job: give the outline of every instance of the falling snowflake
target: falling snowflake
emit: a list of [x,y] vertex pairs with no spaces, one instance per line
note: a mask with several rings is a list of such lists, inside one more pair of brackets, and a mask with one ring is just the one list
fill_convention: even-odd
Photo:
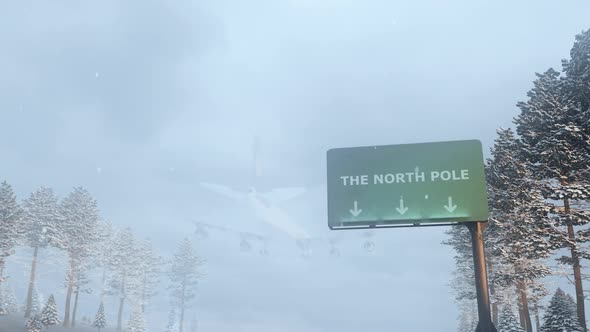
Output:
[[101,174],[100,173],[102,172],[102,168],[101,167],[97,167],[96,169],[97,173]]
[[99,73],[97,72],[95,72],[95,77],[98,78],[99,77]]

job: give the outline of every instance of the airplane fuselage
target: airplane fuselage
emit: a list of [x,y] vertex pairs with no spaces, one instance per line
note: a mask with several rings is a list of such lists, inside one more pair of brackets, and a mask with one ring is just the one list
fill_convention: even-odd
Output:
[[247,201],[254,214],[265,223],[268,224],[285,233],[296,240],[305,240],[310,238],[309,234],[300,226],[290,220],[289,216],[280,208],[271,204],[255,192],[253,191],[247,194]]

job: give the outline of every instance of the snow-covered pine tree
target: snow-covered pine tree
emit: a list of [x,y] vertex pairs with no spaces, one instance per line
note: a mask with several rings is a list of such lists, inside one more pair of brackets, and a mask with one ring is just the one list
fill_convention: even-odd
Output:
[[574,226],[586,225],[590,220],[590,214],[570,210],[570,200],[587,200],[590,196],[590,180],[588,176],[590,149],[590,134],[580,126],[578,119],[581,111],[578,101],[567,92],[567,86],[555,70],[550,69],[542,74],[537,74],[533,89],[529,92],[527,101],[518,103],[521,113],[515,118],[516,130],[523,144],[523,151],[526,151],[527,164],[531,166],[531,173],[546,185],[543,192],[544,198],[563,202],[563,207],[553,209],[552,213],[555,217],[555,231],[550,237],[553,247],[570,248],[570,255],[561,258],[562,263],[572,264],[577,303],[577,312],[580,323],[585,330],[584,292],[579,258],[590,255],[578,243],[585,240],[583,232],[576,233]]
[[48,327],[53,326],[59,324],[58,313],[56,303],[53,294],[51,294],[46,304],[41,313],[40,318],[42,325],[48,328]]
[[106,320],[103,303],[101,302],[94,321],[92,325],[94,327],[98,329],[98,332],[100,332],[100,328],[101,329],[106,327]]
[[177,332],[178,330],[177,318],[176,311],[172,308],[169,314],[168,321],[165,332]]
[[[91,269],[90,262],[88,259],[80,261],[76,266],[73,274],[74,278],[73,282],[74,288],[73,292],[74,296],[74,303],[71,321],[71,327],[75,327],[76,323],[77,311],[80,293],[84,293],[89,294],[93,291],[88,285],[90,281],[88,276],[87,271]],[[66,284],[69,284],[68,280],[66,278]]]
[[25,331],[28,332],[39,332],[43,329],[43,324],[41,323],[41,319],[39,314],[35,314],[26,321],[25,326]]
[[572,298],[567,295],[559,288],[558,288],[552,298],[544,316],[544,322],[541,328],[540,332],[579,332],[583,331],[583,327],[579,324],[576,309],[576,305]]
[[478,314],[476,310],[477,306],[476,300],[471,299],[469,300],[463,300],[459,305],[460,313],[458,319],[458,332],[472,332],[476,330],[478,323]]
[[0,284],[0,316],[4,316],[8,314],[8,312],[4,305],[4,297],[3,286],[4,285]]
[[132,313],[127,326],[126,331],[127,332],[145,332],[146,330],[146,325],[144,315],[140,307],[137,307]]
[[22,210],[17,202],[16,197],[11,186],[4,180],[0,185],[0,287],[4,279],[4,270],[6,258],[14,253],[14,249],[22,233]]
[[[32,304],[31,313],[32,315],[40,313],[43,308],[44,302],[44,301],[42,297],[37,291],[36,286],[33,290]],[[25,298],[24,304],[22,307],[21,311],[24,312],[26,311],[26,305],[27,301]]]
[[68,283],[67,287],[64,320],[63,325],[68,328],[71,324],[71,298],[76,286],[76,276],[81,264],[85,264],[95,252],[94,248],[99,238],[98,225],[100,217],[97,203],[87,190],[81,187],[77,187],[60,203],[60,209],[62,217],[62,231],[64,235],[63,248],[67,252],[69,259],[69,266],[66,279]]
[[145,312],[145,307],[153,296],[156,295],[156,290],[161,272],[162,262],[162,258],[154,251],[152,244],[148,241],[143,241],[138,243],[136,250],[137,262],[138,264],[137,269],[139,281],[136,297],[140,302],[142,311]]
[[168,271],[168,275],[171,281],[170,289],[172,298],[180,311],[179,328],[179,332],[183,332],[184,318],[185,311],[189,306],[190,302],[195,296],[194,289],[200,276],[199,269],[202,263],[195,252],[189,239],[185,238],[181,244],[178,251],[174,256],[172,260],[171,265]]
[[545,216],[551,208],[544,202],[539,181],[533,179],[522,152],[522,146],[511,129],[499,129],[492,152],[492,157],[487,162],[486,174],[491,213],[490,217],[491,223],[495,228],[495,246],[494,255],[505,267],[495,272],[494,280],[505,287],[515,286],[518,290],[519,312],[527,332],[533,331],[529,305],[528,285],[550,274],[550,270],[543,261],[553,252],[549,240],[550,220]]
[[532,310],[534,314],[535,320],[535,324],[536,328],[535,331],[540,331],[541,324],[540,315],[540,311],[545,309],[545,307],[542,303],[542,301],[549,293],[544,284],[540,282],[535,282],[530,285],[529,286],[530,302]]
[[105,295],[110,294],[109,283],[109,265],[111,261],[111,256],[113,252],[113,244],[117,231],[113,225],[108,221],[100,223],[98,229],[99,239],[96,248],[96,261],[98,265],[102,270],[101,282],[100,297],[101,302],[103,301]]
[[[463,225],[456,225],[451,227],[445,232],[449,238],[441,243],[451,246],[455,251],[455,269],[451,283],[451,287],[455,294],[455,301],[460,303],[466,301],[467,305],[476,299],[474,272],[474,265],[472,253],[471,236],[468,229]],[[490,282],[491,302],[492,317],[494,324],[497,324],[499,298],[497,292],[500,290],[493,277],[496,270],[498,268],[496,260],[492,254],[494,246],[495,228],[490,224],[484,231],[484,244],[487,255],[488,274]]]
[[14,314],[18,312],[18,305],[14,290],[7,283],[3,283],[2,298],[2,303],[0,306],[1,307],[5,310],[5,312],[10,314]]
[[508,305],[504,305],[500,319],[500,322],[497,328],[497,332],[524,332],[524,329],[521,327],[514,314],[511,307]]
[[38,261],[38,252],[50,245],[60,247],[61,240],[61,233],[58,227],[59,222],[58,201],[52,189],[44,187],[40,187],[29,196],[23,203],[24,212],[25,240],[25,244],[33,249],[33,256],[31,264],[31,269],[25,306],[25,318],[30,317],[32,312],[33,290],[35,288],[36,274],[36,268]]
[[[570,60],[562,59],[563,69],[565,76],[563,79],[564,91],[573,101],[574,107],[571,113],[571,117],[578,127],[584,131],[586,135],[590,135],[590,29],[577,35],[573,46],[570,52]],[[590,200],[586,199],[585,201],[579,201],[571,200],[569,205],[579,207],[590,212]],[[590,168],[585,171],[581,170],[579,175],[586,178],[590,178]]]
[[473,260],[471,244],[471,237],[467,228],[463,225],[456,225],[448,228],[445,232],[448,236],[447,240],[443,241],[443,244],[451,246],[455,250],[455,254],[454,258],[455,262],[455,270],[453,274],[453,280],[450,285],[455,293],[455,301],[471,300],[476,298],[473,265]]
[[112,252],[110,256],[109,268],[111,275],[110,285],[113,294],[119,296],[119,306],[117,318],[117,330],[122,331],[124,306],[127,300],[131,298],[138,293],[139,286],[138,261],[136,253],[136,248],[134,236],[129,228],[125,228],[116,233],[113,243]]
[[562,60],[563,70],[565,74],[565,86],[566,92],[572,96],[579,104],[581,116],[578,119],[583,128],[590,131],[590,116],[587,115],[590,110],[590,29],[576,36],[574,44],[570,52],[571,60]]

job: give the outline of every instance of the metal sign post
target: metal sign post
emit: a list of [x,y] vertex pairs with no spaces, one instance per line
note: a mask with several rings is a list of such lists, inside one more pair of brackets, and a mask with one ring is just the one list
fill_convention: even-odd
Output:
[[475,282],[478,306],[478,313],[479,321],[476,332],[497,332],[491,319],[491,315],[486,265],[483,238],[483,234],[486,224],[481,222],[473,222],[469,223],[465,223],[470,232],[472,241],[472,249],[474,262]]

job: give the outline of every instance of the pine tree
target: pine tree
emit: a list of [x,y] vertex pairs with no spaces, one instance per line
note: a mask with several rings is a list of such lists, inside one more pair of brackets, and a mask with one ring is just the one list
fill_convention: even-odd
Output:
[[455,293],[455,301],[471,300],[476,299],[473,261],[471,242],[471,237],[467,228],[463,225],[456,225],[451,227],[445,232],[449,238],[442,243],[450,246],[455,250],[455,254],[454,258],[455,262],[455,272],[454,270],[451,286]]
[[549,293],[544,284],[539,282],[535,282],[529,286],[531,295],[530,300],[531,306],[534,313],[535,319],[535,324],[536,328],[535,331],[540,331],[541,323],[540,315],[540,311],[545,309],[545,307],[542,303],[542,301]]
[[100,332],[100,329],[106,327],[106,318],[105,316],[103,303],[101,302],[97,313],[94,321],[92,325],[93,327],[98,328],[98,332]]
[[[36,286],[33,290],[32,299],[32,303],[31,312],[34,316],[34,314],[39,314],[43,308],[43,303],[44,301],[42,295],[37,292]],[[26,305],[27,301],[25,298],[24,304],[21,309],[22,313],[26,311]]]
[[478,323],[478,315],[476,310],[477,304],[476,300],[470,299],[472,300],[464,300],[460,303],[459,307],[460,311],[460,314],[458,318],[458,323],[459,321],[457,332],[472,332],[476,330]]
[[28,199],[23,203],[24,211],[25,240],[27,245],[33,249],[33,255],[25,309],[25,318],[30,317],[32,312],[33,291],[35,287],[36,271],[39,250],[43,249],[50,245],[59,247],[61,242],[61,233],[58,228],[59,215],[57,202],[57,198],[54,194],[51,188],[41,187],[32,193]]
[[140,308],[138,306],[133,312],[128,323],[128,325],[126,331],[129,332],[145,332],[146,330],[146,325],[144,315]]
[[28,332],[39,332],[43,329],[43,324],[41,323],[41,319],[39,314],[35,314],[30,318],[27,321],[25,325],[25,331]]
[[138,275],[138,286],[136,297],[140,300],[142,311],[145,311],[145,306],[154,295],[156,295],[156,289],[159,282],[159,277],[161,273],[162,258],[156,254],[154,249],[149,241],[144,241],[139,243],[136,249],[136,254],[138,266],[136,271]]
[[102,270],[101,283],[100,296],[100,300],[103,301],[105,295],[110,294],[109,281],[109,269],[114,245],[114,241],[117,230],[109,221],[99,224],[98,232],[99,236],[96,249],[96,260],[98,265]]
[[87,190],[81,187],[77,187],[62,201],[60,207],[62,217],[62,231],[64,235],[63,247],[69,257],[69,266],[66,278],[68,284],[67,288],[64,321],[63,325],[68,328],[71,324],[71,317],[70,313],[71,303],[71,298],[76,288],[76,281],[81,268],[95,251],[94,248],[99,239],[99,234],[98,225],[100,217],[96,202],[88,192]]
[[51,294],[44,308],[41,313],[40,318],[42,325],[48,328],[48,327],[53,326],[59,324],[58,313],[57,308],[53,294]]
[[14,249],[22,233],[22,211],[17,202],[16,197],[11,186],[5,181],[0,184],[0,286],[4,280],[4,270],[6,258],[14,253]]
[[172,308],[169,314],[167,326],[165,332],[177,332],[178,330],[176,314],[176,311]]
[[506,305],[505,304],[501,315],[500,322],[497,328],[497,332],[524,332],[524,331],[517,320],[510,306]]
[[2,291],[2,302],[0,306],[6,313],[13,314],[18,312],[18,305],[16,297],[13,289],[8,284],[4,283]]
[[552,247],[548,240],[550,233],[550,221],[546,216],[550,210],[550,206],[545,203],[541,191],[542,187],[539,182],[533,179],[522,152],[522,146],[510,129],[499,129],[492,153],[492,158],[487,161],[486,175],[491,212],[490,219],[496,230],[494,256],[504,265],[502,269],[495,271],[494,280],[506,287],[514,286],[518,289],[521,318],[525,323],[526,331],[532,332],[533,328],[529,307],[528,285],[532,284],[535,280],[549,275],[550,270],[543,261],[552,253]]
[[113,249],[110,258],[109,267],[112,277],[110,285],[113,293],[119,297],[119,306],[117,320],[117,330],[122,331],[122,322],[125,302],[130,298],[137,294],[140,287],[138,271],[138,258],[136,254],[136,241],[130,229],[126,228],[117,233],[113,242]]
[[567,86],[555,70],[550,69],[542,74],[538,74],[533,88],[528,94],[529,100],[517,103],[522,113],[515,119],[517,132],[520,136],[532,174],[546,185],[543,191],[544,198],[563,202],[563,208],[556,208],[551,211],[554,216],[555,230],[550,238],[554,247],[570,248],[570,255],[561,258],[561,262],[570,264],[573,270],[576,293],[578,319],[585,330],[585,319],[584,296],[580,264],[580,257],[590,256],[579,244],[584,240],[584,233],[576,233],[574,227],[586,224],[590,221],[590,214],[570,210],[570,200],[586,200],[590,198],[590,177],[587,176],[590,152],[590,133],[580,126],[580,103],[568,93]]
[[[563,70],[566,75],[565,84],[567,92],[578,104],[581,112],[579,117],[580,123],[586,130],[590,130],[590,117],[587,116],[590,109],[590,29],[575,36],[575,42],[570,52],[571,60],[562,60]],[[585,118],[581,116],[586,115]]]
[[[71,282],[73,285],[74,303],[71,321],[71,327],[75,327],[76,325],[77,310],[79,301],[80,294],[84,293],[88,294],[92,293],[92,289],[88,286],[90,281],[87,271],[91,270],[91,263],[89,259],[79,261],[75,266],[75,269],[73,275],[74,278]],[[66,285],[70,285],[70,281],[67,279],[71,276],[68,274],[66,277]]]
[[183,332],[184,318],[185,311],[188,307],[191,300],[195,297],[194,290],[200,276],[199,272],[199,268],[202,263],[194,251],[190,240],[185,238],[181,244],[177,253],[175,254],[168,272],[169,277],[171,281],[170,290],[175,303],[180,310],[179,332]]
[[[451,246],[455,251],[455,270],[450,285],[455,294],[455,301],[461,303],[465,302],[467,306],[476,299],[474,271],[474,265],[471,242],[471,236],[469,230],[463,225],[456,225],[451,227],[445,232],[449,238],[441,243]],[[496,269],[496,262],[494,258],[490,253],[493,252],[495,231],[494,225],[488,225],[484,231],[485,249],[487,254],[487,264],[490,283],[492,317],[495,325],[497,323],[498,307],[498,296],[497,292],[499,288],[493,277]]]
[[0,284],[0,316],[4,316],[8,314],[8,312],[4,305],[4,294],[2,284]]
[[567,295],[559,288],[558,288],[553,296],[544,316],[544,322],[541,328],[540,332],[579,332],[583,331],[583,327],[579,324],[576,312],[576,305],[572,298]]

